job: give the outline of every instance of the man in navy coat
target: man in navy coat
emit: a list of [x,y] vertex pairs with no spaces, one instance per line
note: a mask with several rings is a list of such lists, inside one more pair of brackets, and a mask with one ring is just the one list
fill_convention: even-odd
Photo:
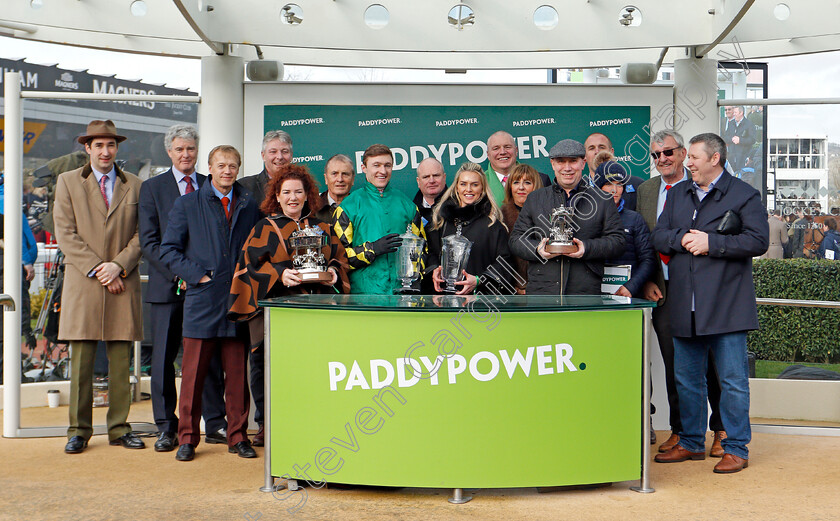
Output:
[[657,222],[653,235],[654,247],[663,254],[669,256],[669,297],[674,303],[670,316],[675,348],[675,373],[679,398],[682,427],[679,444],[669,451],[656,456],[655,461],[665,463],[704,459],[707,410],[705,377],[709,350],[714,358],[721,386],[720,413],[727,436],[722,442],[724,457],[714,468],[715,473],[736,473],[748,465],[748,444],[751,438],[749,419],[749,388],[746,338],[748,330],[758,329],[758,324],[752,270],[752,258],[765,252],[770,244],[767,215],[758,192],[746,183],[735,178],[725,171],[726,143],[717,134],[707,133],[691,138],[687,162],[693,182],[681,183],[668,191],[665,207]]
[[[153,348],[151,374],[151,396],[155,422],[158,429],[158,439],[154,446],[157,452],[171,452],[177,444],[178,419],[175,413],[177,403],[174,363],[181,345],[185,285],[179,290],[179,280],[160,259],[160,244],[168,224],[170,210],[180,196],[197,190],[206,181],[206,176],[197,173],[195,169],[199,135],[193,126],[175,125],[168,129],[164,139],[165,147],[173,166],[167,171],[144,182],[141,186],[139,200],[139,228],[141,247],[149,268],[149,278],[144,299],[150,304]],[[203,394],[205,427],[208,443],[226,443],[225,434],[226,427],[222,375],[219,357],[213,356]]]
[[177,199],[170,213],[170,220],[161,245],[161,259],[173,273],[185,281],[187,289],[184,305],[183,341],[184,349],[180,403],[179,448],[175,458],[180,461],[192,461],[199,438],[199,417],[202,407],[201,394],[210,359],[219,350],[225,377],[225,404],[228,423],[227,440],[230,452],[246,458],[255,458],[256,454],[246,435],[250,399],[246,377],[247,355],[247,331],[227,319],[228,296],[239,253],[251,230],[259,219],[259,209],[249,193],[235,183],[242,157],[233,146],[221,145],[212,149],[209,155],[210,178],[199,190]]

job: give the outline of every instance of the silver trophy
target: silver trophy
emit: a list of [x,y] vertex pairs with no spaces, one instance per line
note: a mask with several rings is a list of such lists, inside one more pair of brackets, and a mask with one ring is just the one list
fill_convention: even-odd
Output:
[[455,234],[446,237],[442,240],[441,265],[441,277],[446,284],[442,291],[449,293],[455,293],[459,290],[454,284],[461,280],[463,271],[466,267],[470,254],[471,248],[473,243],[461,234],[461,225],[457,224]]
[[545,247],[545,251],[552,254],[561,253],[574,253],[579,249],[572,239],[574,233],[572,219],[574,216],[574,208],[562,206],[553,209],[549,217],[549,231],[550,237]]
[[319,228],[310,226],[293,232],[289,240],[293,265],[298,272],[303,283],[332,281],[332,274],[327,271],[326,260],[321,252],[322,248],[329,244],[329,237]]
[[420,261],[425,243],[425,240],[415,235],[411,232],[411,225],[409,224],[405,233],[400,236],[402,242],[397,251],[397,276],[403,286],[396,289],[394,293],[406,293],[419,292],[419,290],[412,287],[412,284],[420,278],[421,272]]

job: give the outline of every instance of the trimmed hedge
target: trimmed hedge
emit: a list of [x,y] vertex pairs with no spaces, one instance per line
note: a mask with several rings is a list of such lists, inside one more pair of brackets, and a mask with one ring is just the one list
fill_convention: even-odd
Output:
[[[761,329],[748,333],[748,348],[755,353],[758,359],[792,362],[840,363],[840,309],[827,309],[758,305],[758,315]],[[840,301],[840,261],[799,259],[764,259],[754,261],[753,273],[757,297],[804,300]]]

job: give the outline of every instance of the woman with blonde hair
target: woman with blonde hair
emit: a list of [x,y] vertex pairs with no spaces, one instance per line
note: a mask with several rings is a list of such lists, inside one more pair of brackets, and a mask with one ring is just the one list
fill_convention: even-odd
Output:
[[452,184],[444,194],[434,211],[428,236],[431,265],[437,265],[432,274],[435,292],[445,291],[445,282],[441,275],[440,257],[442,249],[443,239],[458,232],[472,242],[469,258],[463,271],[463,279],[455,283],[456,294],[469,294],[481,289],[484,294],[511,294],[514,289],[510,282],[511,258],[508,246],[508,231],[502,221],[501,211],[488,191],[487,179],[479,165],[467,161],[459,169]]
[[[543,187],[543,182],[537,170],[526,164],[519,164],[512,171],[505,187],[505,197],[501,210],[504,222],[508,230],[512,230],[521,209],[528,195],[532,192]],[[514,267],[519,277],[514,281],[518,294],[525,294],[525,288],[527,281],[528,261],[512,255]]]

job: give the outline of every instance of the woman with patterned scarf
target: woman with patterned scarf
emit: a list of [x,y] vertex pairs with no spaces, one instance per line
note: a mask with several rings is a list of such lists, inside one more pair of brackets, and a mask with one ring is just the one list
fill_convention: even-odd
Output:
[[[304,165],[288,164],[270,180],[266,188],[266,197],[261,206],[262,212],[267,216],[256,224],[242,249],[231,288],[229,319],[235,320],[249,320],[260,313],[257,300],[293,294],[336,292],[349,293],[349,284],[346,274],[347,262],[344,248],[328,224],[316,219],[311,211],[309,201],[319,201],[316,183]],[[318,283],[304,283],[300,271],[295,268],[290,252],[289,237],[306,228],[310,228],[329,237],[327,245],[322,248],[321,253],[325,259],[331,279]]]

